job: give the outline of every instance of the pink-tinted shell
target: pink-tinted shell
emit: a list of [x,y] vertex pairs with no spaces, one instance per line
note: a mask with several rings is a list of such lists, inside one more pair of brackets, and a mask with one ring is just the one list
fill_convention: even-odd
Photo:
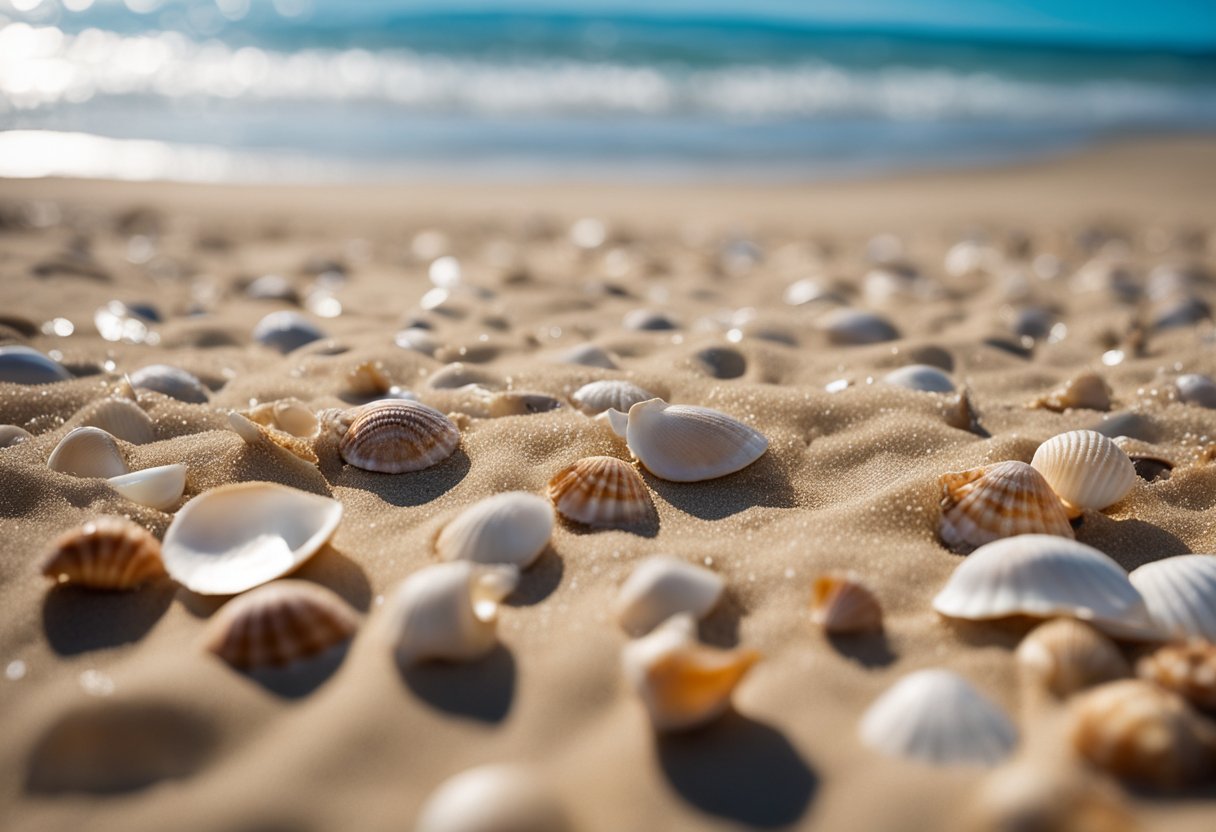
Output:
[[422,470],[444,460],[453,453],[461,440],[457,426],[441,412],[421,403],[405,400],[393,400],[373,403],[359,410],[341,439],[339,447],[342,458],[351,465],[370,471],[395,474]]
[[1001,538],[1025,534],[1048,534],[1074,539],[1074,534],[1062,503],[1042,475],[1028,464],[1018,461],[1007,461],[958,473],[947,473],[940,478],[942,493],[941,503],[943,512],[939,529],[942,539],[950,547],[961,550],[968,550]]
[[129,589],[165,576],[160,542],[141,526],[123,517],[102,516],[64,534],[55,541],[42,564],[43,574],[59,583],[68,583],[100,589]]
[[652,513],[653,505],[644,481],[633,466],[619,459],[605,456],[594,456],[581,459],[557,473],[548,483],[548,494],[558,512],[569,519],[589,525],[605,527],[634,525],[647,519]]

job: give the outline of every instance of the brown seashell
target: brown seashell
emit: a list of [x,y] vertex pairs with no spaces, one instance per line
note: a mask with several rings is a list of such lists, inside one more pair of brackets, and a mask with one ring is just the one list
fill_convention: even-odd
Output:
[[1072,618],[1058,618],[1042,624],[1027,635],[1018,646],[1016,654],[1019,669],[1024,679],[1062,699],[1089,687],[1130,676],[1130,667],[1114,643],[1092,626]]
[[53,544],[41,567],[42,573],[58,583],[69,583],[97,589],[130,589],[166,575],[161,556],[161,544],[152,534],[131,520],[116,516],[101,516],[60,536]]
[[266,444],[283,448],[297,457],[314,465],[318,464],[319,459],[311,441],[293,435],[270,425],[256,422],[244,414],[232,411],[229,415],[230,426],[249,444],[255,446]]
[[948,473],[941,476],[943,514],[939,528],[942,539],[950,547],[961,550],[968,550],[1001,538],[1025,534],[1051,534],[1072,539],[1074,535],[1063,505],[1046,480],[1031,465],[1018,461],[1007,461],[958,473]]
[[342,458],[350,464],[367,471],[395,474],[422,470],[444,460],[454,452],[460,441],[460,431],[449,418],[437,410],[421,403],[405,400],[390,400],[371,403],[358,411],[342,438],[339,447]]
[[1043,396],[1031,402],[1028,406],[1032,408],[1048,409],[1057,412],[1073,409],[1089,409],[1103,411],[1108,411],[1112,405],[1110,388],[1102,377],[1093,371],[1084,371]]
[[358,628],[359,616],[341,597],[323,586],[300,580],[278,580],[239,596],[224,606],[206,626],[203,647],[238,669],[250,670],[262,667],[282,667],[317,655],[351,638]]
[[630,526],[644,521],[652,515],[653,504],[643,479],[633,466],[617,458],[605,456],[585,457],[561,470],[548,483],[548,495],[558,512],[569,519],[589,525],[601,527]]
[[845,634],[880,631],[882,627],[882,611],[880,603],[874,595],[854,573],[830,573],[816,578],[812,588],[812,620],[830,634]]
[[964,386],[954,398],[947,399],[943,407],[943,417],[946,424],[952,427],[981,435],[987,435],[980,423],[980,415],[975,408],[969,389]]
[[350,392],[356,395],[372,397],[383,395],[391,390],[392,384],[381,362],[375,361],[366,361],[359,364],[350,371],[347,376],[347,385]]
[[1137,664],[1137,675],[1184,697],[1194,706],[1209,711],[1216,711],[1216,644],[1198,639],[1186,643],[1163,646]]

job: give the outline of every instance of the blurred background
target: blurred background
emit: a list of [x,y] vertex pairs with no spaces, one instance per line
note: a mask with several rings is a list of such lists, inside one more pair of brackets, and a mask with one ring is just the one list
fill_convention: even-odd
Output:
[[1065,150],[1101,138],[1148,132],[1208,131],[1216,127],[1216,4],[1210,0],[1009,0],[634,0],[443,2],[400,0],[0,0],[0,176],[70,175],[214,181],[625,177],[635,179],[815,179],[911,168],[982,164]]

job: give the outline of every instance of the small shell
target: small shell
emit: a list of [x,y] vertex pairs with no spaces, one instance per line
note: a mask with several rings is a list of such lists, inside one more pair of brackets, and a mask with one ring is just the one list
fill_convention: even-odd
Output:
[[275,427],[297,437],[306,438],[314,437],[318,433],[319,422],[316,416],[308,406],[296,399],[289,398],[276,401],[272,403],[272,410]]
[[900,337],[897,329],[886,319],[876,314],[845,308],[840,308],[827,313],[816,321],[816,326],[826,334],[830,343],[838,345],[864,345],[894,340]]
[[636,403],[654,398],[653,394],[638,386],[623,380],[601,380],[588,383],[580,388],[571,395],[571,400],[578,409],[593,416],[610,409],[626,412]]
[[1111,390],[1103,378],[1093,371],[1084,371],[1043,396],[1031,402],[1030,407],[1062,412],[1071,409],[1087,409],[1106,411],[1112,407]]
[[855,574],[842,574],[825,574],[815,579],[812,588],[812,621],[823,628],[828,634],[847,634],[882,631],[882,607],[878,600]]
[[863,715],[859,728],[860,738],[866,745],[887,755],[939,765],[960,764],[994,766],[1010,755],[1019,739],[1013,723],[1001,708],[984,696],[959,674],[943,669],[929,669],[915,672],[903,678],[879,697]]
[[117,438],[133,444],[146,444],[155,441],[156,435],[154,424],[151,418],[136,402],[126,398],[109,397],[86,407],[82,412],[81,425],[101,428]]
[[72,374],[63,366],[32,348],[21,345],[0,346],[0,382],[4,382],[28,385],[48,384],[73,378]]
[[248,444],[255,447],[267,444],[282,448],[303,460],[312,464],[318,464],[319,460],[312,442],[269,425],[254,422],[244,414],[233,412],[228,415],[229,425]]
[[396,474],[423,470],[447,458],[454,452],[460,441],[460,432],[453,422],[437,410],[421,403],[404,400],[386,400],[372,403],[360,409],[341,439],[339,448],[342,458],[350,464],[367,471]]
[[69,432],[58,444],[48,459],[47,465],[49,469],[83,478],[109,478],[126,474],[129,469],[115,438],[105,431],[94,427],[78,427]]
[[335,500],[273,483],[249,482],[213,487],[187,502],[177,513],[164,536],[163,559],[170,575],[189,590],[206,595],[228,595],[242,592],[292,572],[316,553],[335,532],[344,508]]
[[1163,646],[1137,663],[1137,675],[1182,696],[1195,706],[1208,711],[1216,711],[1216,644],[1196,639],[1185,643]]
[[623,318],[622,324],[625,329],[639,331],[665,331],[679,329],[679,324],[665,312],[650,309],[640,308],[629,311]]
[[399,348],[415,351],[424,355],[433,356],[441,346],[441,342],[428,330],[417,327],[409,327],[396,333],[393,340]]
[[433,373],[427,380],[426,384],[428,388],[436,390],[453,390],[473,385],[490,390],[501,389],[504,385],[503,380],[493,372],[463,363],[458,362],[446,365]]
[[413,828],[415,832],[570,832],[573,828],[564,809],[539,775],[529,767],[513,764],[482,766],[465,771],[445,781],[426,801]]
[[109,478],[109,485],[123,497],[138,504],[160,510],[164,510],[176,504],[184,493],[187,471],[187,466],[183,464],[171,464],[141,470],[118,476]]
[[939,393],[949,393],[954,392],[956,388],[953,381],[948,374],[936,367],[920,364],[914,364],[897,369],[885,375],[883,380],[886,384],[916,391]]
[[[655,476],[675,482],[692,482],[717,478],[743,469],[763,455],[768,446],[767,438],[749,426],[716,410],[688,405],[670,405],[658,398],[632,405],[625,426],[625,437],[630,450]],[[605,411],[611,419],[616,419],[614,430],[620,427],[619,412]]]
[[1187,374],[1176,377],[1175,384],[1178,399],[1183,403],[1196,405],[1203,408],[1216,409],[1216,383],[1209,377],[1198,374]]
[[300,313],[288,310],[283,310],[270,313],[261,319],[252,331],[252,338],[259,343],[285,354],[312,342],[325,338],[325,333]]
[[1133,571],[1129,577],[1132,584],[1142,595],[1153,619],[1167,635],[1182,640],[1197,637],[1216,642],[1216,555],[1201,554],[1175,556],[1143,565]]
[[[692,356],[691,361],[694,367],[708,376],[722,380],[738,378],[744,375],[747,369],[747,361],[745,356],[737,350],[729,347],[710,346],[699,350]],[[628,408],[617,408],[627,411]]]
[[496,625],[500,602],[515,589],[519,574],[517,567],[506,565],[485,566],[464,560],[425,567],[406,578],[386,602],[386,615],[397,661],[403,665],[426,660],[468,661],[482,657],[491,651],[497,642]]
[[13,425],[0,425],[0,448],[9,448],[20,444],[32,438],[33,435],[21,427]]
[[315,656],[350,639],[358,628],[359,616],[341,597],[325,587],[305,581],[285,579],[266,584],[229,602],[208,622],[203,639],[204,648],[239,670],[251,670],[263,667],[283,667]]
[[639,563],[619,589],[614,605],[617,620],[625,631],[634,636],[646,634],[674,615],[688,613],[698,619],[704,618],[719,602],[725,590],[725,582],[719,575],[700,566],[666,556],[652,556]]
[[1056,493],[1079,514],[1083,510],[1102,510],[1122,499],[1134,485],[1137,478],[1134,467],[1127,455],[1112,440],[1100,433],[1089,430],[1075,430],[1060,434],[1046,441],[1036,450],[1031,464],[1047,481]]
[[277,300],[295,304],[299,304],[299,294],[288,279],[282,275],[270,273],[260,276],[250,282],[244,290],[247,297],[258,300]]
[[496,393],[489,398],[488,407],[489,417],[496,418],[519,415],[528,415],[548,412],[563,407],[562,401],[554,397],[542,393],[512,392]]
[[1129,676],[1130,668],[1114,643],[1091,626],[1073,619],[1061,618],[1044,623],[1028,634],[1017,647],[1016,658],[1023,678],[1058,698],[1063,699],[1089,687]]
[[696,642],[696,620],[691,613],[674,615],[649,634],[626,645],[622,653],[624,675],[643,703],[656,731],[676,731],[695,727],[716,719],[730,707],[731,694],[760,656],[756,651],[745,649],[726,651],[711,648]]
[[958,473],[946,473],[940,478],[942,515],[939,530],[943,541],[950,547],[960,551],[966,551],[994,540],[1024,534],[1049,534],[1074,539],[1074,533],[1060,500],[1042,476],[1031,465],[1018,461],[1007,461]]
[[123,517],[101,516],[61,536],[54,542],[41,567],[42,573],[58,583],[69,583],[97,589],[129,589],[165,576],[160,542],[141,526]]
[[151,390],[186,403],[206,403],[209,398],[208,391],[194,375],[182,369],[168,365],[158,364],[142,368],[129,375],[129,384],[137,390]]
[[553,509],[543,498],[526,492],[504,492],[479,501],[463,511],[443,528],[436,539],[436,551],[445,560],[461,560],[487,564],[508,564],[524,569],[531,565],[548,545],[554,523]]
[[377,397],[388,393],[393,385],[385,371],[382,363],[377,361],[366,361],[359,364],[350,371],[347,376],[347,389],[352,393],[358,396]]
[[616,358],[606,350],[594,344],[587,343],[570,348],[558,354],[557,361],[561,363],[586,366],[612,370],[619,368]]
[[548,483],[548,495],[558,512],[568,519],[595,527],[626,527],[638,524],[652,516],[654,507],[644,481],[633,466],[616,458],[604,456],[594,456],[581,459],[555,474]]

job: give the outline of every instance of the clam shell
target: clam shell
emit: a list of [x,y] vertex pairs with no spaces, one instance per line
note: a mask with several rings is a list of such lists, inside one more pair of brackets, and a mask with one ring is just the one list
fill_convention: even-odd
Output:
[[602,380],[589,383],[581,387],[571,395],[571,400],[578,409],[593,416],[610,409],[614,409],[626,413],[636,403],[654,398],[653,394],[636,385],[624,380]]
[[568,519],[595,527],[625,527],[635,525],[651,517],[654,507],[644,481],[632,465],[613,457],[595,456],[581,459],[555,474],[548,483],[548,496],[559,513]]
[[882,627],[882,609],[878,600],[856,575],[835,573],[819,576],[814,582],[812,588],[812,621],[823,628],[828,634],[846,634],[881,631]]
[[262,667],[283,667],[315,656],[350,639],[357,632],[359,615],[338,595],[325,587],[305,581],[285,579],[264,585],[225,604],[209,621],[203,637],[203,647],[237,669],[250,670]]
[[[712,479],[736,472],[756,461],[768,448],[768,440],[762,434],[745,424],[716,410],[690,405],[670,405],[660,399],[653,399],[633,405],[629,410],[625,430],[625,436],[629,449],[650,472],[664,479],[677,482],[691,482]],[[619,426],[619,412],[606,411],[616,422],[614,429]]]
[[1185,374],[1177,377],[1175,384],[1178,399],[1187,404],[1193,404],[1205,408],[1216,409],[1216,383],[1209,377],[1198,374]]
[[614,605],[617,620],[625,631],[634,636],[646,634],[674,615],[687,613],[698,619],[704,618],[719,602],[725,591],[725,582],[719,575],[700,566],[666,556],[652,556],[639,563],[619,589]]
[[828,312],[816,321],[816,326],[827,335],[829,342],[836,345],[864,345],[894,340],[900,337],[898,330],[886,319],[876,314],[850,309],[841,308]]
[[886,384],[916,391],[939,393],[947,393],[954,392],[956,388],[954,383],[948,374],[936,367],[920,364],[902,367],[892,371],[884,376],[883,380]]
[[515,764],[484,765],[465,771],[445,781],[426,801],[413,828],[415,832],[570,832],[573,828],[564,809],[537,773],[528,767]]
[[194,375],[182,369],[167,365],[155,364],[140,369],[129,375],[129,384],[137,390],[151,390],[186,403],[206,403],[209,398],[208,391]]
[[1066,617],[1044,623],[1028,634],[1019,645],[1015,654],[1022,678],[1062,700],[1086,688],[1130,676],[1130,667],[1114,643],[1094,628],[1082,622]]
[[947,473],[940,478],[942,515],[939,531],[943,541],[949,546],[958,550],[967,550],[998,539],[1024,534],[1048,534],[1073,539],[1074,533],[1060,500],[1043,477],[1031,465],[1018,461],[1007,461],[958,473]]
[[984,696],[959,674],[943,669],[929,669],[915,672],[905,677],[879,696],[863,715],[859,727],[859,735],[864,744],[886,755],[938,765],[960,764],[994,766],[1010,755],[1018,741],[1016,728],[1003,709]]
[[1071,409],[1089,409],[1101,411],[1109,410],[1112,404],[1110,388],[1102,377],[1093,371],[1084,371],[1043,396],[1030,403],[1031,407],[1061,412]]
[[281,310],[266,315],[255,326],[251,334],[254,340],[281,353],[288,353],[309,343],[325,338],[325,333],[300,313],[289,310]]
[[1163,646],[1139,662],[1136,669],[1137,675],[1183,697],[1196,707],[1210,711],[1216,711],[1216,644],[1198,639],[1186,643]]
[[508,564],[524,569],[531,565],[548,546],[554,523],[553,508],[541,497],[526,492],[505,492],[482,500],[465,509],[442,529],[436,539],[436,551],[444,560],[461,560],[487,564]]
[[594,344],[587,343],[570,348],[556,355],[557,361],[561,363],[601,368],[610,370],[619,368],[616,358],[606,350]]
[[386,603],[386,615],[397,661],[404,665],[426,660],[470,661],[479,658],[490,652],[497,642],[496,625],[500,602],[515,589],[519,574],[518,569],[510,565],[485,566],[462,560],[424,567],[404,580]]
[[1022,755],[1015,761],[996,770],[984,780],[967,814],[966,822],[958,828],[970,832],[1142,832],[1143,828],[1126,804],[1119,789],[1104,779],[1090,774],[1066,759],[1045,759],[1045,754]]
[[423,470],[447,458],[454,452],[460,441],[460,432],[454,423],[439,411],[421,403],[404,400],[387,400],[369,404],[358,411],[342,438],[339,447],[342,458],[348,463],[364,470],[394,474]]
[[138,504],[160,510],[165,510],[174,505],[180,500],[185,488],[187,471],[187,466],[183,464],[172,464],[140,470],[108,479],[110,486],[123,497]]
[[33,437],[33,435],[21,427],[13,425],[0,425],[0,448],[7,448],[15,446],[24,442]]
[[34,349],[21,345],[0,346],[0,382],[4,382],[28,385],[46,384],[71,379],[72,375],[66,368]]
[[86,407],[82,412],[81,425],[101,428],[117,438],[133,444],[146,444],[155,441],[156,435],[153,420],[136,402],[126,398],[109,397]]
[[989,620],[1021,615],[1041,618],[1065,616],[1087,621],[1110,636],[1153,639],[1159,633],[1144,601],[1119,564],[1095,548],[1062,537],[1043,535],[1022,535],[985,544],[962,561],[933,602],[934,609],[943,615],[958,619]]
[[1127,455],[1109,438],[1095,431],[1087,430],[1075,430],[1060,434],[1046,441],[1036,450],[1031,464],[1044,477],[1061,499],[1077,510],[1102,510],[1122,499],[1136,482],[1135,469]]
[[1142,595],[1152,618],[1167,635],[1184,640],[1196,636],[1216,643],[1216,555],[1204,554],[1192,554],[1176,556],[1146,564],[1134,570],[1129,577],[1132,584]]
[[47,466],[52,470],[84,478],[109,478],[125,474],[130,470],[114,437],[102,429],[93,427],[78,427],[69,432],[59,443],[48,458]]
[[436,371],[428,378],[426,383],[428,388],[438,390],[449,390],[476,385],[487,390],[494,390],[501,389],[504,385],[503,380],[497,375],[487,370],[466,364],[459,362],[448,364]]
[[52,545],[41,566],[42,573],[58,583],[67,583],[99,589],[130,589],[165,576],[160,542],[141,526],[123,517],[101,516],[60,536]]
[[206,595],[228,595],[243,592],[292,572],[317,552],[334,533],[344,510],[338,501],[269,482],[246,482],[213,488],[189,500],[176,514],[165,535],[162,548],[166,569],[175,580],[194,592]]

